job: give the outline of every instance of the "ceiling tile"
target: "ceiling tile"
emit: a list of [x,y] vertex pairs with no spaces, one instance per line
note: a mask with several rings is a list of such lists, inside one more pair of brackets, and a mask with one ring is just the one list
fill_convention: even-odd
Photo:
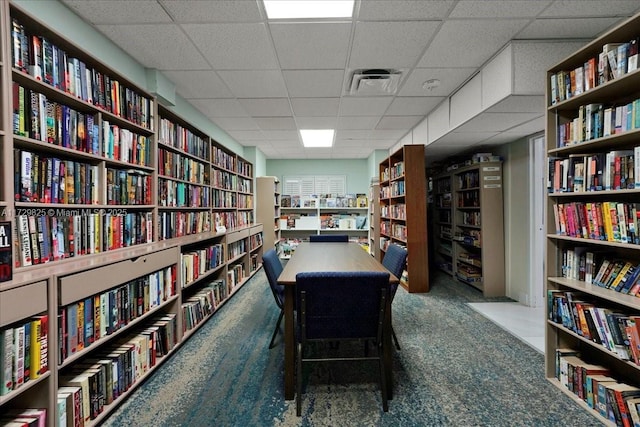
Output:
[[572,0],[557,0],[541,14],[541,16],[550,17],[564,17],[568,18],[585,17],[625,16],[629,16],[636,12],[640,11],[640,3],[636,0],[618,0],[596,1]]
[[241,141],[265,141],[264,135],[262,131],[252,130],[236,130],[234,131],[228,131],[229,135],[235,139]]
[[277,58],[270,42],[269,34],[265,24],[261,23],[220,23],[216,24],[185,24],[181,26],[215,70],[229,70],[274,69],[278,68]]
[[236,97],[241,98],[279,98],[287,96],[287,91],[281,73],[275,70],[239,70],[237,71],[220,71],[219,75],[229,87]]
[[404,0],[377,0],[373,1],[361,1],[358,16],[358,20],[407,20],[418,19],[422,20],[431,19],[441,19],[445,17],[455,0],[432,0],[426,1]]
[[[191,42],[177,26],[172,24],[138,24],[134,25],[98,25],[97,28],[139,62],[143,64],[148,68],[154,68],[160,70],[201,70],[210,68],[205,59]],[[171,51],[170,56],[166,51]]]
[[282,69],[333,69],[345,67],[349,47],[351,23],[269,23],[270,28],[280,65]]
[[371,139],[383,139],[392,140],[396,142],[408,132],[405,130],[388,130],[376,129],[370,131],[369,135]]
[[244,98],[238,100],[239,102],[250,115],[256,117],[269,117],[288,116],[292,116],[292,112],[287,98]]
[[91,23],[100,25],[117,24],[172,23],[171,18],[156,0],[138,0],[134,2],[129,0],[107,0],[97,1],[75,0],[61,0],[65,5]]
[[424,116],[439,104],[445,97],[429,96],[420,97],[416,96],[417,97],[395,97],[385,114],[387,116]]
[[217,117],[213,119],[213,120],[216,125],[220,127],[226,131],[243,130],[259,130],[259,127],[252,118],[246,117]]
[[369,140],[370,130],[336,130],[336,140]]
[[380,121],[376,127],[376,129],[382,129],[380,130],[391,129],[396,129],[403,130],[410,129],[417,125],[420,121],[424,119],[424,116],[384,116]]
[[335,116],[338,114],[340,98],[334,97],[336,98],[291,98],[291,105],[296,116]]
[[248,113],[243,108],[241,104],[235,99],[193,99],[189,101],[208,117],[249,117]]
[[366,130],[375,128],[380,119],[381,116],[350,116],[346,117],[338,117],[338,124],[337,128],[343,130],[353,129],[354,130]]
[[290,97],[334,97],[341,95],[344,75],[344,70],[286,70],[282,73]]
[[255,117],[254,120],[262,130],[293,130],[297,129],[296,124],[293,117]]
[[480,1],[468,0],[459,0],[449,15],[449,18],[489,18],[496,19],[501,18],[524,17],[534,17],[540,13],[543,9],[553,2],[549,0],[542,1],[520,0],[516,1],[510,0],[484,0]]
[[193,98],[232,98],[233,95],[224,83],[214,71],[163,71],[162,73],[169,79],[175,83],[177,93],[184,98],[188,99]]
[[353,45],[348,65],[351,69],[370,68],[385,68],[398,69],[412,67],[418,60],[440,24],[438,21],[406,21],[402,22],[357,22]]
[[253,1],[221,0],[212,1],[194,0],[159,0],[160,4],[166,9],[176,22],[181,23],[212,22],[256,22],[262,19],[257,2]]
[[294,140],[298,141],[299,137],[299,134],[297,130],[266,130],[262,132],[264,136],[265,140],[273,141],[280,140]]
[[337,117],[333,116],[331,117],[296,117],[296,123],[299,129],[335,129],[337,126]]
[[485,62],[527,24],[530,20],[518,19],[511,20],[454,20],[445,22],[417,66],[423,68],[439,64],[445,64],[449,67],[479,67]]
[[[398,92],[398,96],[406,97],[419,96],[442,97],[448,96],[459,87],[476,72],[476,68],[415,68],[409,75]],[[440,81],[440,85],[430,90],[423,88],[423,84],[429,79],[436,79]]]
[[340,115],[345,116],[380,116],[385,112],[393,99],[392,97],[343,97],[341,101],[340,110]]
[[593,38],[622,19],[618,18],[588,18],[556,19],[551,18],[547,19],[540,19],[533,22],[517,35],[519,39],[549,39],[572,38]]

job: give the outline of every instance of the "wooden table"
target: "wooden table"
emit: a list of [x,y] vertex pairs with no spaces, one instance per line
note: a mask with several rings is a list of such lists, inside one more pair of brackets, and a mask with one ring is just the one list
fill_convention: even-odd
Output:
[[[302,242],[296,249],[278,279],[278,283],[285,285],[285,360],[284,365],[285,387],[285,400],[291,400],[295,398],[294,376],[295,368],[294,321],[293,310],[295,295],[296,274],[300,272],[329,271],[388,271],[384,266],[364,250],[357,243],[317,242],[312,243]],[[383,339],[384,359],[388,399],[392,398],[392,377],[391,373],[392,357],[391,329],[390,320],[391,302],[388,298],[387,313],[385,320]],[[392,274],[390,274],[390,283],[398,283],[399,279]]]

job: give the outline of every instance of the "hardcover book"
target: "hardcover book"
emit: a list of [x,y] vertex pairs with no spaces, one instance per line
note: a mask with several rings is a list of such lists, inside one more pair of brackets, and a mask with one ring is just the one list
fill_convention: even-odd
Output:
[[13,263],[12,256],[12,243],[13,241],[11,233],[11,221],[1,221],[0,224],[0,282],[12,280],[12,267]]

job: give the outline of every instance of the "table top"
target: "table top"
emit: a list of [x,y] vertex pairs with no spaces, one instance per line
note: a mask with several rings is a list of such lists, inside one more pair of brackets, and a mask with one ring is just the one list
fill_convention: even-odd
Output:
[[[297,247],[278,279],[278,283],[285,285],[296,285],[296,274],[300,272],[331,271],[389,271],[358,244],[354,242],[345,243],[335,242],[302,242]],[[390,283],[398,283],[399,279],[390,273]]]

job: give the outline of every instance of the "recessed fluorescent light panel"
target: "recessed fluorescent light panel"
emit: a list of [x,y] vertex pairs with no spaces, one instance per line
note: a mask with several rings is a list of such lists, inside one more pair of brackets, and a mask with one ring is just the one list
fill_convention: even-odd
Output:
[[300,133],[304,147],[309,148],[326,147],[330,147],[333,145],[334,133],[334,129],[301,129]]
[[265,9],[269,19],[292,19],[325,18],[348,18],[352,17],[353,13],[354,0],[264,0]]

